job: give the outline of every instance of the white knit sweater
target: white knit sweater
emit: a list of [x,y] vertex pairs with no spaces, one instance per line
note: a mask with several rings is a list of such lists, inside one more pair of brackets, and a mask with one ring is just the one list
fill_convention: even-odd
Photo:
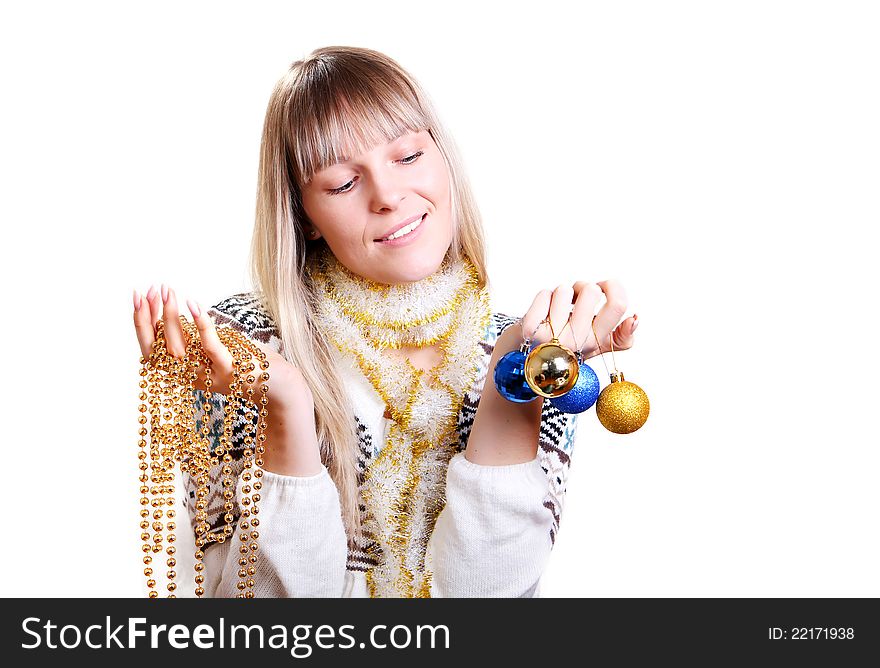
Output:
[[[488,364],[497,338],[515,320],[495,313],[481,343],[484,354],[473,388],[467,394],[459,417],[460,451],[452,457],[446,473],[445,502],[429,541],[424,564],[432,574],[430,594],[434,597],[530,597],[539,595],[539,584],[558,529],[577,416],[563,414],[544,401],[536,458],[528,463],[506,466],[485,466],[468,462],[463,453],[486,377]],[[313,477],[293,477],[264,471],[260,505],[260,547],[254,592],[257,597],[369,597],[366,574],[370,567],[366,553],[345,537],[336,487],[325,468]],[[389,420],[383,417],[384,403],[355,363],[340,355],[338,360],[344,386],[350,390],[358,424],[365,467],[382,446]],[[230,326],[277,349],[280,341],[271,322],[250,292],[228,298],[208,311],[217,324]],[[233,540],[209,546],[205,554],[206,596],[235,597],[238,567],[238,531]],[[194,595],[192,577],[193,531],[178,532],[178,595]],[[185,475],[181,501],[194,517],[194,483]],[[219,486],[214,478],[209,499],[209,519],[220,517]],[[442,496],[443,488],[429,491]]]

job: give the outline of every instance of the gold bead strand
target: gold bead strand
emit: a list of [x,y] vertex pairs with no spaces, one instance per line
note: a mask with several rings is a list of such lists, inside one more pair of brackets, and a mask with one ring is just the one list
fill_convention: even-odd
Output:
[[[181,316],[181,325],[187,333],[191,344],[188,349],[189,366],[191,370],[185,389],[184,397],[187,413],[184,418],[187,429],[187,446],[181,462],[181,471],[187,469],[197,486],[195,541],[196,546],[194,570],[195,595],[200,598],[205,592],[202,586],[204,579],[203,549],[207,541],[208,524],[206,511],[207,481],[212,463],[209,435],[210,402],[211,398],[210,359],[203,351],[197,326]],[[197,371],[200,365],[205,368],[207,390],[203,410],[203,419],[202,432],[198,433],[196,428],[195,383],[198,377]],[[170,555],[166,563],[172,569],[176,564],[176,559]],[[168,572],[169,581],[177,574],[173,570]]]
[[[219,536],[210,538],[216,538],[217,542],[224,542],[233,531],[232,524],[234,520],[233,513],[234,503],[225,492],[234,484],[231,465],[232,461],[231,453],[234,430],[234,411],[230,412],[227,399],[224,416],[224,432],[213,454],[221,466],[222,477],[221,484],[223,490],[224,506],[224,522],[223,533]],[[228,348],[229,346],[226,335],[220,337],[223,344]],[[219,335],[221,330],[217,330]]]
[[[165,386],[165,399],[162,404],[166,411],[163,415],[166,427],[163,445],[160,452],[161,456],[160,469],[158,475],[158,506],[154,511],[154,516],[161,518],[164,511],[162,506],[173,506],[174,501],[173,494],[174,488],[172,484],[176,458],[186,443],[186,424],[182,423],[183,413],[180,402],[182,398],[181,389],[187,382],[186,369],[186,356],[182,361],[168,355],[168,381]],[[162,535],[167,544],[164,548],[168,558],[173,558],[176,550],[175,546],[174,521],[164,525],[157,519],[154,523],[153,528],[157,535]],[[167,571],[166,576],[166,586],[169,597],[173,597],[177,584],[173,581],[174,571]],[[158,552],[163,548],[162,543],[157,542]]]
[[[252,503],[250,495],[244,493],[244,489],[250,489],[251,474],[250,470],[253,466],[253,450],[248,446],[250,421],[246,419],[243,435],[243,455],[243,469],[242,473],[243,491],[241,502],[243,506],[241,510],[239,528],[249,524],[250,510]],[[232,393],[236,401],[236,409],[243,404],[244,393],[241,387],[244,381],[242,377],[242,370],[247,368],[248,356],[246,343],[237,337],[234,355],[234,389]],[[239,592],[237,596],[241,598],[247,597],[248,592],[247,577],[247,572],[240,562],[241,567],[238,572],[239,580],[236,586]],[[240,545],[240,553],[242,557],[247,553],[241,551],[249,549],[249,535],[243,529],[239,535]]]
[[207,474],[205,458],[199,453],[191,466],[192,475],[197,487],[196,492],[196,536],[195,541],[196,545],[194,571],[195,593],[197,597],[201,597],[204,593],[203,585],[204,581],[204,567],[203,560],[205,547],[208,541],[207,513],[205,509],[204,491],[204,484]]
[[265,448],[269,401],[268,396],[269,364],[263,351],[257,348],[256,354],[260,362],[261,371],[260,378],[260,408],[258,426],[256,432],[257,443],[255,457],[255,462],[251,514],[251,554],[249,558],[250,563],[247,570],[249,578],[247,582],[249,589],[245,595],[252,598],[258,557],[259,521],[258,517],[261,494]]
[[[162,423],[162,411],[164,389],[162,381],[163,373],[167,371],[167,357],[165,353],[164,322],[159,319],[151,358],[153,367],[150,376],[150,446],[149,477],[151,498],[141,498],[141,505],[150,505],[154,510],[158,507],[157,498],[161,481],[160,468],[161,454],[165,433]],[[152,566],[152,555],[161,550],[162,532],[154,532],[151,541],[148,533],[145,542],[144,551],[151,561],[143,571],[147,579],[148,594],[150,598],[159,598]]]
[[[197,481],[206,481],[210,468],[212,454],[210,448],[210,436],[213,423],[213,394],[211,390],[213,383],[211,376],[211,360],[209,356],[203,355],[202,363],[205,369],[205,380],[206,390],[204,394],[202,436],[201,446],[194,455],[196,459],[198,468],[198,478],[193,478]],[[206,510],[202,508],[196,512],[197,523],[196,532],[197,532],[195,560],[194,569],[195,593],[197,597],[203,596],[205,592],[203,585],[204,581],[203,549],[207,542],[208,527]]]
[[[231,353],[233,360],[232,378],[225,408],[224,437],[231,447],[233,440],[233,431],[232,426],[240,404],[240,369],[241,362],[239,352],[239,337],[236,336],[237,332],[229,328],[223,328],[217,331],[223,343]],[[224,486],[223,494],[225,502],[229,503],[233,502],[235,491],[229,486]],[[217,540],[225,540],[225,537],[233,532],[231,522],[224,527],[224,536]],[[239,593],[243,588],[244,582],[238,582]],[[231,513],[227,512],[224,519],[228,520]],[[241,567],[241,557],[238,563]],[[242,515],[246,516],[243,510]]]
[[[261,437],[267,426],[265,421],[268,411],[265,406],[268,401],[267,396],[262,389],[265,385],[261,382],[261,406],[257,407],[253,399],[254,391],[253,386],[258,378],[250,374],[256,369],[252,361],[254,357],[260,360],[261,366],[269,364],[265,361],[265,354],[251,341],[245,339],[242,359],[247,359],[248,401],[254,409],[259,409],[254,422],[248,420],[245,443],[247,447],[256,440],[257,444],[254,449],[253,464],[255,480],[246,482],[242,490],[244,496],[243,503],[248,507],[246,516],[243,510],[240,526],[243,544],[249,540],[249,554],[247,569],[242,563],[239,572],[239,578],[245,578],[244,598],[254,598],[254,593],[257,553],[258,547],[257,540],[259,536],[257,528],[259,521],[257,517],[261,483],[264,448]],[[248,448],[244,453],[250,463]],[[268,374],[263,370],[261,381],[264,375],[268,378]]]
[[[185,354],[177,368],[178,375],[172,389],[172,408],[175,413],[175,424],[178,430],[174,437],[178,439],[168,461],[169,467],[165,472],[165,500],[167,521],[166,525],[168,546],[166,564],[169,569],[166,571],[168,598],[176,598],[176,548],[173,544],[176,540],[176,498],[174,482],[174,472],[175,464],[180,464],[182,474],[185,461],[193,456],[197,447],[197,436],[195,432],[195,411],[193,390],[201,355],[201,343],[197,330],[184,317],[180,317],[180,323],[188,342]],[[157,519],[153,529],[162,529],[162,525]],[[155,514],[161,517],[162,512],[160,508]]]
[[[254,391],[252,385],[256,379],[251,373],[254,369],[253,362],[249,360],[243,368],[248,375],[246,379],[249,384],[247,391],[246,419],[243,431],[243,440],[245,461],[250,463],[251,449],[255,439],[257,426],[255,423],[258,418],[253,401],[253,395]],[[250,528],[251,512],[253,506],[252,491],[252,481],[245,481],[242,487],[242,500],[245,507],[242,511],[239,521],[240,539],[243,545],[247,545],[249,539],[248,532]],[[244,597],[253,598],[252,590],[253,584],[252,574],[253,566],[248,566],[248,558],[242,557],[239,561],[238,576],[240,580],[238,589],[243,592]],[[242,350],[241,357],[243,363],[246,358]],[[255,420],[251,419],[252,410]],[[243,581],[245,588],[241,587]]]
[[[150,581],[153,574],[149,527],[149,499],[147,495],[149,491],[149,469],[147,444],[146,437],[148,433],[146,426],[148,419],[145,414],[149,407],[142,402],[139,406],[139,434],[138,467],[140,472],[139,479],[140,485],[139,490],[141,494],[140,501],[141,508],[139,514],[141,519],[140,523],[144,570],[150,597],[155,597],[156,593],[150,586]],[[139,373],[141,377],[139,384],[141,401],[146,400],[149,396],[150,384],[147,379],[149,375],[148,366],[148,361],[143,355],[140,359],[142,367]]]
[[[256,528],[260,520],[255,516],[259,513],[258,504],[260,499],[259,488],[263,462],[259,446],[260,441],[258,437],[265,428],[263,409],[253,404],[253,389],[249,393],[249,399],[252,403],[253,409],[260,409],[255,423],[249,423],[249,430],[253,435],[251,442],[255,441],[253,456],[253,474],[256,479],[246,485],[246,490],[250,492],[249,501],[249,526],[244,528],[249,530],[250,545],[249,545],[250,554],[248,558],[247,577],[245,581],[246,588],[244,594],[245,598],[254,598],[255,579],[259,533]],[[252,340],[244,339],[243,343],[245,347],[249,372],[255,371],[254,358],[260,359],[261,363],[265,360],[265,356]],[[249,375],[247,379],[250,384],[256,383],[256,376]]]
[[233,356],[233,378],[224,408],[224,428],[218,451],[218,456],[222,455],[222,469],[223,477],[222,481],[224,505],[224,522],[223,533],[215,539],[219,542],[225,542],[226,538],[231,536],[234,531],[234,479],[232,478],[231,453],[234,443],[234,423],[239,404],[236,392],[238,381],[238,361],[236,357],[236,341],[232,329],[226,327],[218,329],[221,341]]
[[[204,595],[204,550],[209,541],[208,515],[206,510],[208,489],[207,483],[214,460],[210,448],[210,434],[212,423],[212,399],[211,360],[199,346],[199,360],[205,369],[206,381],[206,391],[204,395],[202,437],[193,439],[190,467],[191,477],[196,486],[196,514],[194,568],[195,595],[199,598]],[[193,337],[197,337],[199,332],[193,323],[191,327]],[[193,404],[193,431],[195,431],[195,408]],[[190,392],[190,396],[194,399],[194,392]]]

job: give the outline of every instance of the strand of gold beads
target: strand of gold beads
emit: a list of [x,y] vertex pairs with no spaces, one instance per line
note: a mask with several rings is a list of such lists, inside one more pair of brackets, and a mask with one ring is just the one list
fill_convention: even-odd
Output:
[[[210,542],[223,542],[233,534],[235,484],[232,468],[232,449],[234,420],[243,402],[259,407],[257,424],[246,421],[241,515],[239,523],[240,547],[238,597],[253,598],[258,557],[258,519],[263,459],[267,430],[269,364],[263,351],[244,335],[229,327],[217,327],[218,338],[233,356],[233,379],[224,409],[223,434],[215,450],[211,452],[212,395],[211,359],[202,350],[197,327],[181,316],[179,321],[189,342],[184,358],[177,358],[167,353],[163,320],[158,320],[156,337],[149,360],[141,356],[139,420],[140,521],[144,569],[150,599],[159,597],[153,562],[154,556],[165,549],[167,570],[165,576],[168,597],[176,598],[176,523],[174,473],[177,466],[196,482],[195,571],[195,593],[199,598],[205,593],[204,550]],[[207,511],[208,485],[211,468],[221,465],[224,506],[224,525],[217,531],[209,531]],[[201,433],[196,431],[194,386],[199,365],[204,366],[206,379],[205,403]],[[254,357],[259,360],[260,374],[255,376]],[[254,386],[259,378],[259,398],[256,402]],[[241,389],[247,381],[247,394]]]
[[[251,597],[257,561],[259,520],[256,516],[259,512],[258,504],[260,497],[263,457],[265,446],[268,411],[268,388],[262,383],[257,427],[250,422],[246,422],[246,432],[244,436],[244,469],[242,473],[242,506],[240,524],[239,567],[237,588],[247,597]],[[248,374],[246,378],[248,385],[247,398],[248,404],[255,405],[253,388],[256,378],[251,374],[256,370],[250,355],[239,354],[238,364],[241,371]],[[258,355],[262,372],[261,381],[268,380],[268,363],[265,359],[265,355]],[[233,394],[238,401],[243,399],[242,392],[237,383]],[[255,457],[252,447],[255,440],[257,444]]]

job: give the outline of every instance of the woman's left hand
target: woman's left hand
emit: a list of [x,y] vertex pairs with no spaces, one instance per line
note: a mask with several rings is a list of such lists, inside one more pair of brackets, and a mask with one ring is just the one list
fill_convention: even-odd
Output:
[[[554,332],[560,343],[574,351],[582,350],[584,360],[600,354],[600,349],[595,337],[601,341],[601,353],[610,352],[612,339],[614,350],[625,350],[631,348],[634,342],[634,333],[638,325],[638,318],[636,314],[620,322],[627,308],[627,298],[623,286],[615,280],[607,280],[596,283],[578,281],[572,286],[559,285],[554,291],[544,290],[539,292],[522,320],[522,330],[525,336],[531,336],[532,347],[550,341]],[[604,296],[606,301],[596,314],[595,309]]]
[[[624,289],[617,281],[607,280],[597,283],[577,282],[572,286],[563,286],[539,292],[522,321],[522,328],[516,325],[506,328],[496,343],[489,369],[493,370],[503,355],[519,348],[523,336],[530,337],[533,348],[552,339],[551,327],[541,322],[550,319],[553,330],[561,344],[574,351],[581,349],[583,360],[600,354],[596,336],[602,341],[601,352],[610,352],[610,337],[616,350],[626,350],[634,344],[633,334],[638,322],[636,314],[620,322],[627,309],[627,299]],[[491,466],[521,464],[535,459],[537,444],[536,438],[542,414],[543,401],[518,403],[505,400],[496,390],[482,394],[464,456],[472,463]],[[596,308],[604,297],[605,301],[594,318]]]

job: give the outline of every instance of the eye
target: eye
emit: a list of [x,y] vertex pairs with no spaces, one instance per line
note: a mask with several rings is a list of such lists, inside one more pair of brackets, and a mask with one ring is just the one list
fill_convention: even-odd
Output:
[[415,162],[418,158],[424,154],[424,151],[421,150],[398,161],[402,164],[411,164]]
[[340,194],[349,191],[353,186],[357,177],[353,178],[353,179],[339,187],[327,191],[332,195]]

